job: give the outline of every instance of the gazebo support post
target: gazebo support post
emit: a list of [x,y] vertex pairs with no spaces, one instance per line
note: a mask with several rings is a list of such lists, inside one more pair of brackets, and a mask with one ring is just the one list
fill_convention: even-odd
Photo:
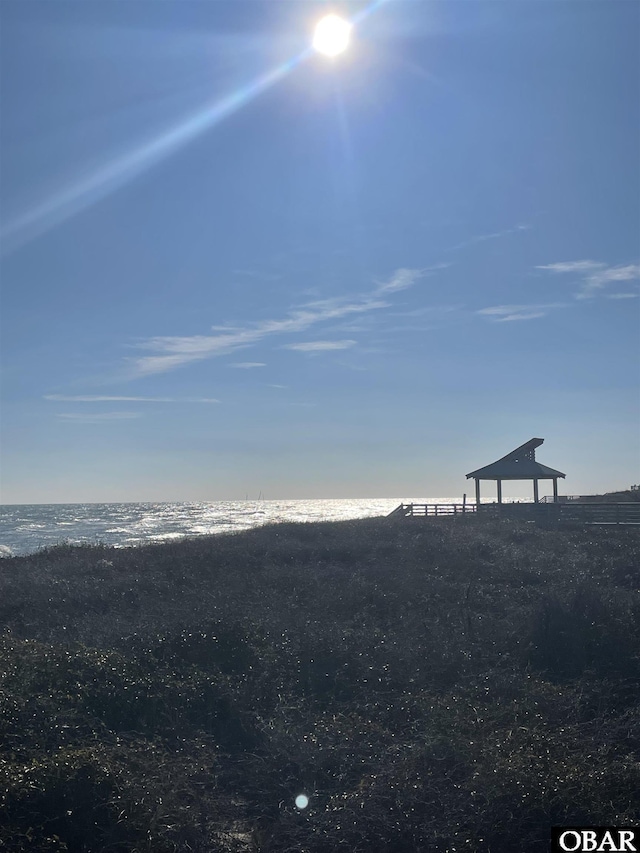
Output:
[[553,480],[553,495],[554,503],[558,503],[558,479],[554,477]]
[[537,504],[539,501],[538,478],[533,480],[534,490],[534,502]]
[[502,483],[501,479],[497,479],[497,499],[499,504],[503,503],[502,502]]
[[476,504],[476,511],[478,511],[480,506],[480,482],[479,478],[476,478],[475,481]]

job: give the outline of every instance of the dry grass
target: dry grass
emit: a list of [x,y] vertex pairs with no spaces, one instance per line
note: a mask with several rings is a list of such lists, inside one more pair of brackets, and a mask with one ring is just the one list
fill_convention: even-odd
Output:
[[[640,531],[624,529],[541,530],[528,524],[448,520],[408,523],[374,518],[357,522],[279,525],[238,534],[132,549],[63,546],[0,562],[0,614],[5,630],[0,646],[0,849],[39,853],[243,851],[330,853],[334,851],[543,853],[553,824],[632,824],[639,816],[633,792],[640,789],[640,714],[635,693],[640,675]],[[309,808],[299,812],[293,800],[302,790],[310,796]]]

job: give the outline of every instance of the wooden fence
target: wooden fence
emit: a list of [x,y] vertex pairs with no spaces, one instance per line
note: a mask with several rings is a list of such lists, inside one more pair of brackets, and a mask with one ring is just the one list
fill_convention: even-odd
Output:
[[421,518],[474,514],[476,511],[476,504],[412,504],[402,504],[393,511],[388,517]]
[[548,506],[559,507],[559,523],[610,524],[640,524],[640,502],[608,503],[588,503],[569,502]]
[[576,501],[551,503],[491,503],[481,504],[479,508],[475,503],[459,504],[401,504],[387,517],[410,518],[424,518],[477,516],[481,518],[501,518],[549,524],[579,523],[584,524],[640,524],[640,502],[612,503],[581,503]]

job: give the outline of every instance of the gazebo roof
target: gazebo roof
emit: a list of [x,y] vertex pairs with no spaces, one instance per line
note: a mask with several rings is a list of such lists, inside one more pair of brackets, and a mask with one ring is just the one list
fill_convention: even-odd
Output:
[[533,438],[495,462],[466,475],[466,478],[497,480],[544,479],[565,478],[565,474],[535,461],[535,449],[544,443],[544,439]]

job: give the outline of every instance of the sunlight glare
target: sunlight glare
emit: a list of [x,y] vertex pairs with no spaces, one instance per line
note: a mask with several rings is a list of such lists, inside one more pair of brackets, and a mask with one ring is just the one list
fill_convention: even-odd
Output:
[[332,57],[344,52],[348,46],[350,38],[351,24],[333,13],[322,18],[317,25],[315,31],[313,41],[313,46],[315,50],[327,56]]
[[5,254],[81,212],[158,163],[221,122],[280,81],[303,61],[311,51],[307,49],[227,95],[205,104],[197,111],[148,141],[97,168],[94,172],[71,183],[30,210],[0,228],[0,243]]

